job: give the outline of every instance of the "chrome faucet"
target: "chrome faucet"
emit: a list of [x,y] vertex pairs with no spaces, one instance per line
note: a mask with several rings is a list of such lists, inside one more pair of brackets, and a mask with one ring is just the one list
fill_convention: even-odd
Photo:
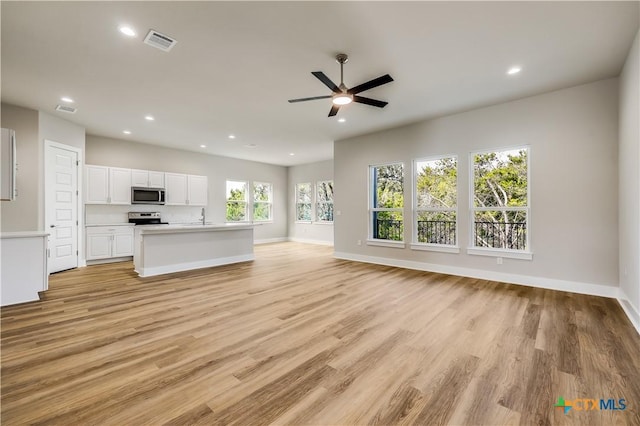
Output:
[[202,220],[202,224],[204,227],[205,223],[205,208],[203,207],[201,212]]

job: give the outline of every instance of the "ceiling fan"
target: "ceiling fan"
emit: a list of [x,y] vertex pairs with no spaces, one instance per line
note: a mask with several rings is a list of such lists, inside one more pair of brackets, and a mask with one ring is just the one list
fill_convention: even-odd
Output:
[[371,89],[395,80],[388,74],[379,77],[349,89],[345,85],[343,81],[343,66],[348,60],[348,56],[343,53],[336,55],[336,61],[340,64],[341,74],[341,84],[338,86],[326,76],[323,72],[319,71],[312,72],[312,74],[328,87],[334,93],[330,95],[287,100],[290,103],[332,98],[332,106],[327,117],[335,116],[342,105],[346,105],[352,102],[365,104],[381,108],[383,108],[389,103],[387,102],[373,99],[357,95],[359,93]]

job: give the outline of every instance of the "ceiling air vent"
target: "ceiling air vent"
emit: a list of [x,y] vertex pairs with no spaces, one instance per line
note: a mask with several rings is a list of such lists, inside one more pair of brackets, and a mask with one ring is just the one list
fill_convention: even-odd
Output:
[[167,52],[171,50],[177,42],[177,41],[166,35],[160,33],[154,30],[150,30],[144,40],[144,43],[159,49]]
[[76,113],[77,110],[78,109],[70,106],[62,105],[58,104],[55,109],[58,111],[60,111],[68,113]]

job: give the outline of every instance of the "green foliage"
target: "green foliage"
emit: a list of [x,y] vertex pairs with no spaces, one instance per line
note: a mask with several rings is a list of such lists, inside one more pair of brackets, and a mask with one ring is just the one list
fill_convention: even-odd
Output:
[[271,220],[271,206],[269,203],[259,202],[254,202],[253,219],[255,221],[266,221]]
[[311,203],[297,203],[296,205],[296,209],[297,213],[296,216],[296,220],[301,221],[311,221]]
[[254,183],[253,190],[253,197],[254,201],[263,202],[267,202],[271,201],[271,184],[265,183]]
[[380,208],[401,208],[404,206],[403,187],[403,168],[402,164],[393,164],[391,165],[379,166],[374,169],[374,174],[376,193],[376,198],[375,207]]
[[317,188],[316,219],[319,221],[333,222],[333,181],[326,181],[324,182],[318,182]]
[[247,204],[246,202],[232,201],[228,201],[226,205],[226,221],[242,221],[246,220],[246,210]]
[[498,153],[494,152],[474,155],[474,206],[479,207],[522,207],[527,205],[527,186],[528,182],[527,171],[527,160],[528,150],[524,150]]
[[457,201],[457,160],[452,157],[430,161],[420,162],[417,164],[418,172],[416,179],[417,189],[417,203],[419,208],[455,208]]

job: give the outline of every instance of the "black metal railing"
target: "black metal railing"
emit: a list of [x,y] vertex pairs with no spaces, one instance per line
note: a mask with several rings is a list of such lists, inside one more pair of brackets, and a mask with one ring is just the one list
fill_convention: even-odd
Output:
[[518,250],[526,250],[526,222],[475,222],[475,247],[481,247],[500,248]]
[[[474,228],[475,247],[499,248],[517,250],[526,250],[526,222],[474,222]],[[456,245],[456,221],[417,221],[417,240],[421,243]],[[379,239],[403,241],[403,221],[397,220],[375,218],[373,237]]]
[[383,219],[378,219],[376,218],[374,222],[375,223],[373,235],[374,239],[381,239],[399,241],[403,241],[403,221],[399,220]]
[[456,221],[434,221],[430,220],[428,221],[417,221],[417,238],[418,242],[423,243],[437,244],[452,245],[456,244]]

